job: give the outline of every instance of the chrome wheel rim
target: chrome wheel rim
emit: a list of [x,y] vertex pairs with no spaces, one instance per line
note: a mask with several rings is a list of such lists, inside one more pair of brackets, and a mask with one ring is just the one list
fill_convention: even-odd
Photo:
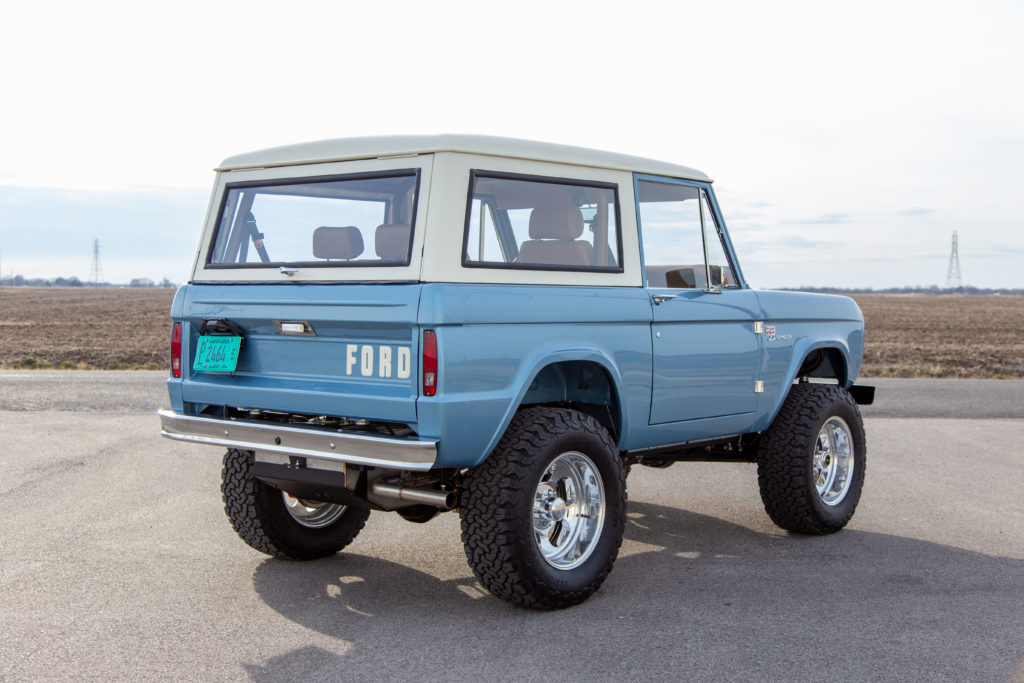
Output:
[[560,570],[570,570],[584,563],[594,551],[599,541],[605,517],[605,494],[602,480],[597,468],[587,456],[578,452],[567,452],[556,457],[547,467],[541,476],[536,487],[533,510],[533,525],[535,540],[542,556],[549,565]]
[[291,517],[300,525],[310,528],[320,528],[328,526],[338,520],[344,513],[347,508],[343,505],[333,503],[307,500],[295,497],[286,492],[282,491],[282,495],[285,507]]
[[817,492],[823,503],[829,506],[835,506],[842,502],[849,490],[853,479],[854,466],[853,442],[848,424],[841,417],[831,417],[824,424],[819,431],[814,450],[812,464],[812,472]]

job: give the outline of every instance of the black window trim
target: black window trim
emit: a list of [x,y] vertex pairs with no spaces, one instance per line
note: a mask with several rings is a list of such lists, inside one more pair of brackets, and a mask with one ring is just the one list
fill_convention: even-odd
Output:
[[[480,268],[500,270],[514,270],[556,272],[578,272],[615,274],[624,272],[621,209],[617,183],[612,182],[527,174],[474,169],[470,169],[461,258],[462,266],[468,268]],[[611,189],[614,197],[617,246],[617,266],[574,266],[551,264],[500,263],[491,261],[469,261],[468,256],[468,240],[470,232],[470,220],[474,195],[475,181],[479,177],[598,188]]]
[[[420,197],[421,168],[414,168],[340,174],[259,180],[240,181],[226,183],[223,188],[214,229],[210,238],[207,242],[203,269],[214,270],[234,270],[271,269],[283,267],[322,268],[341,268],[346,269],[380,267],[390,268],[407,267],[411,264],[417,214],[419,209]],[[272,261],[265,263],[211,263],[212,256],[222,224],[225,209],[230,191],[244,188],[326,183],[341,180],[359,180],[410,176],[414,177],[414,199],[412,213],[410,217],[410,234],[405,261],[368,261],[331,262],[309,261]]]

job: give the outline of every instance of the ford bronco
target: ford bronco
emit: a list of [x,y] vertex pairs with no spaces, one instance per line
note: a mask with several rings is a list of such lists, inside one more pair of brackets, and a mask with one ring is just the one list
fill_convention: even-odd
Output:
[[864,327],[861,311],[848,297],[753,290],[743,277],[709,178],[700,171],[670,163],[567,146],[476,136],[354,138],[288,146],[228,158],[219,169],[189,282],[178,290],[171,309],[169,410],[159,412],[164,436],[225,447],[221,487],[226,512],[237,534],[254,549],[283,559],[306,560],[333,555],[354,540],[372,510],[395,512],[411,522],[426,522],[440,512],[458,510],[467,559],[482,585],[500,598],[528,607],[555,608],[578,604],[596,591],[612,568],[625,529],[627,473],[633,465],[664,467],[681,460],[756,462],[761,499],[772,521],[789,531],[821,535],[842,529],[858,504],[865,472],[865,437],[857,403],[871,403],[874,387],[854,385],[863,357]]

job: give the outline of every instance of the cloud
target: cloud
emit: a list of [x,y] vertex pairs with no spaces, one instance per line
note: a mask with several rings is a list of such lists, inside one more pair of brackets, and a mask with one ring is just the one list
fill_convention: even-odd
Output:
[[846,223],[853,217],[849,214],[845,213],[823,213],[816,217],[803,219],[791,219],[782,221],[782,225],[828,225]]
[[909,217],[915,217],[935,213],[935,209],[913,207],[896,211],[897,214]]
[[776,234],[769,236],[758,236],[752,233],[746,233],[738,245],[734,239],[734,247],[745,252],[769,254],[771,259],[776,259],[780,253],[784,253],[792,250],[809,249],[815,250],[820,249],[828,249],[836,246],[834,242],[810,238],[805,236],[789,234]]
[[989,258],[1002,258],[1008,255],[1024,255],[1024,246],[1008,245],[1001,245],[1003,246],[974,249],[968,249],[966,248],[961,251],[961,255],[967,255],[972,257]]

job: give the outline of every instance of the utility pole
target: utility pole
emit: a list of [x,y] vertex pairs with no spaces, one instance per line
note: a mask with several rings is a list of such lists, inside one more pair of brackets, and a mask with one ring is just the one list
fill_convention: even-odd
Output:
[[963,283],[961,273],[958,248],[958,233],[954,231],[952,237],[952,245],[950,259],[947,272],[946,289],[954,289],[961,293],[963,289]]

